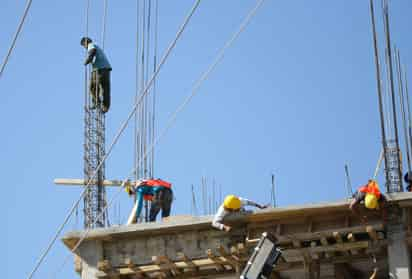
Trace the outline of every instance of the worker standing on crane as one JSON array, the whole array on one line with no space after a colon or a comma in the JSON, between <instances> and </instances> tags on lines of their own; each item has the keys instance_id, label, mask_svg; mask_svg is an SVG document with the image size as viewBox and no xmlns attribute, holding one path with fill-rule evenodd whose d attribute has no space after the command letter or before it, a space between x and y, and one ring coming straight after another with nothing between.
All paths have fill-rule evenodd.
<instances>
[{"instance_id":1,"label":"worker standing on crane","mask_svg":"<svg viewBox=\"0 0 412 279\"><path fill-rule=\"evenodd\" d=\"M351 202L349 206L353 213L361 218L362 223L367 223L367 217L361 215L359 209L359 205L363 203L364 207L370 210L382 210L382 214L385 221L386 219L386 199L384 195L380 191L378 184L374 179L370 179L367 184L361 187L354 193L353 198L354 198Z\"/></svg>"},{"instance_id":2,"label":"worker standing on crane","mask_svg":"<svg viewBox=\"0 0 412 279\"><path fill-rule=\"evenodd\" d=\"M92 70L90 80L90 93L92 97L93 103L90 109L94 109L102 104L101 103L100 99L102 98L102 103L103 103L102 110L105 114L109 110L110 104L110 73L112 68L104 52L100 47L93 43L91 39L87 37L82 37L80 44L87 49L88 53L84 65L92 64Z\"/></svg>"},{"instance_id":3,"label":"worker standing on crane","mask_svg":"<svg viewBox=\"0 0 412 279\"><path fill-rule=\"evenodd\" d=\"M212 224L213 227L228 232L231 230L231 227L223 223L224 222L224 218L233 213L243 211L245 206L253 206L262 209L266 208L268 206L261 205L253 201L242 198L232 195L228 195L224 200L223 204L219 208L213 219Z\"/></svg>"},{"instance_id":4,"label":"worker standing on crane","mask_svg":"<svg viewBox=\"0 0 412 279\"><path fill-rule=\"evenodd\" d=\"M162 209L162 218L170 216L171 206L173 199L173 193L171 188L172 184L166 181L159 179L149 179L137 181L135 189L129 186L126 187L126 191L129 195L136 194L136 202L137 206L136 208L134 222L136 222L140 215L143 207L143 200L151 201L151 204L149 216L149 221L152 222L156 220L158 214Z\"/></svg>"}]
</instances>

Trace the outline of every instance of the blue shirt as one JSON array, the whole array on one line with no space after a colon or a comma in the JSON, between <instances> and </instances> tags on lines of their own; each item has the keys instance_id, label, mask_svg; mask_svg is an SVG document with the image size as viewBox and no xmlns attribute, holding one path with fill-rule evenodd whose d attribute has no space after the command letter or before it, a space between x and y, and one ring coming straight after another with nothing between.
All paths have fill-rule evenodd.
<instances>
[{"instance_id":1,"label":"blue shirt","mask_svg":"<svg viewBox=\"0 0 412 279\"><path fill-rule=\"evenodd\" d=\"M142 210L143 204L143 199L144 195L153 195L159 191L160 190L164 188L163 186L155 187L157 186L149 186L143 185L138 187L137 186L136 193L137 204L136 213L136 218L139 218Z\"/></svg>"},{"instance_id":2,"label":"blue shirt","mask_svg":"<svg viewBox=\"0 0 412 279\"><path fill-rule=\"evenodd\" d=\"M94 58L92 62L92 70L94 71L100 69L112 69L110 64L105 54L101 48L96 45L92 43L89 43L88 46L88 52L90 53L91 50L95 49L96 51L95 57Z\"/></svg>"}]
</instances>

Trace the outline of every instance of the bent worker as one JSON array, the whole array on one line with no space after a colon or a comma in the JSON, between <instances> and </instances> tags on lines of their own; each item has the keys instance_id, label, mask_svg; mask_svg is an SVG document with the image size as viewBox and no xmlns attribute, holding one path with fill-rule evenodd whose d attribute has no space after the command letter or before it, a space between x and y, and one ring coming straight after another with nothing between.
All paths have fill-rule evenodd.
<instances>
[{"instance_id":1,"label":"bent worker","mask_svg":"<svg viewBox=\"0 0 412 279\"><path fill-rule=\"evenodd\" d=\"M231 230L231 227L223 223L225 217L235 212L239 212L244 209L245 206L253 206L262 209L266 208L268 206L261 205L253 201L242 198L232 195L228 195L224 200L223 204L219 208L213 219L212 224L214 228L228 232Z\"/></svg>"},{"instance_id":2,"label":"bent worker","mask_svg":"<svg viewBox=\"0 0 412 279\"><path fill-rule=\"evenodd\" d=\"M386 219L386 199L384 195L380 192L378 184L374 179L370 179L367 184L361 187L355 192L353 196L354 198L351 202L349 206L353 213L360 217L362 222L365 223L367 222L366 216L361 216L359 210L359 206L363 203L364 207L370 210L377 210L382 209L383 218Z\"/></svg>"},{"instance_id":3,"label":"bent worker","mask_svg":"<svg viewBox=\"0 0 412 279\"><path fill-rule=\"evenodd\" d=\"M89 109L94 109L97 107L101 107L102 112L106 113L109 109L110 105L110 72L113 70L104 52L100 47L93 43L91 39L87 37L82 37L80 44L87 49L88 53L84 65L92 64L92 70L90 80L90 85L89 89L92 97L93 104Z\"/></svg>"},{"instance_id":4,"label":"bent worker","mask_svg":"<svg viewBox=\"0 0 412 279\"><path fill-rule=\"evenodd\" d=\"M149 216L149 221L151 222L155 221L158 214L161 209L162 213L162 218L170 216L171 206L173 199L173 193L171 188L172 184L166 181L159 179L149 179L137 182L135 190L129 187L126 187L126 192L130 194L136 194L136 202L137 204L135 218L134 222L136 222L140 215L143 207L143 200L151 201L151 204Z\"/></svg>"}]
</instances>

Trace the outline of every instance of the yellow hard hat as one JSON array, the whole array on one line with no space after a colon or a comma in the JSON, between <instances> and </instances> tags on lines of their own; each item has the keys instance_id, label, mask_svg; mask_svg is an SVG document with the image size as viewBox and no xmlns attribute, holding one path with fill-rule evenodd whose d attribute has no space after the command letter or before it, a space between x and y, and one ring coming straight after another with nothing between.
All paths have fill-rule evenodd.
<instances>
[{"instance_id":1,"label":"yellow hard hat","mask_svg":"<svg viewBox=\"0 0 412 279\"><path fill-rule=\"evenodd\" d=\"M365 207L369 209L377 209L378 207L378 201L377 197L373 194L369 193L367 193L365 197Z\"/></svg>"},{"instance_id":2,"label":"yellow hard hat","mask_svg":"<svg viewBox=\"0 0 412 279\"><path fill-rule=\"evenodd\" d=\"M126 194L127 192L130 196L132 194L132 190L130 186L126 186L125 188Z\"/></svg>"},{"instance_id":3,"label":"yellow hard hat","mask_svg":"<svg viewBox=\"0 0 412 279\"><path fill-rule=\"evenodd\" d=\"M224 201L224 207L228 209L236 210L240 209L241 205L241 202L239 198L233 195L227 195Z\"/></svg>"}]
</instances>

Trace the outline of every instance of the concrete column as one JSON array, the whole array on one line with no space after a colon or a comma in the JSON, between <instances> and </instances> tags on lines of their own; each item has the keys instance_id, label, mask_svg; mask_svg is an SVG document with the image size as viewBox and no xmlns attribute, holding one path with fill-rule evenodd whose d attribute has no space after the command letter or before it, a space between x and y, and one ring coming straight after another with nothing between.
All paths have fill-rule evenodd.
<instances>
[{"instance_id":1,"label":"concrete column","mask_svg":"<svg viewBox=\"0 0 412 279\"><path fill-rule=\"evenodd\" d=\"M405 230L403 225L401 221L402 219L402 212L398 207L390 209L389 219L390 221L387 226L388 252L389 278L398 279L409 279L411 274L410 257L408 247L406 241L405 234Z\"/></svg>"},{"instance_id":2,"label":"concrete column","mask_svg":"<svg viewBox=\"0 0 412 279\"><path fill-rule=\"evenodd\" d=\"M82 264L81 265L81 279L98 279L97 274L100 272L97 268L98 261L103 259L103 249L102 245L100 241L87 241L82 243L78 249L78 254L81 255Z\"/></svg>"}]
</instances>

